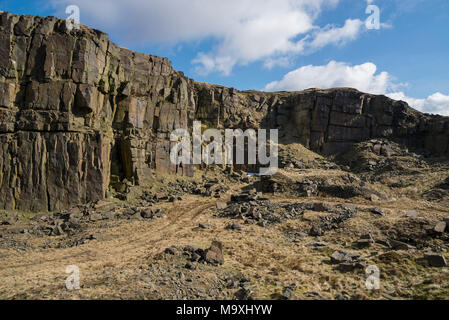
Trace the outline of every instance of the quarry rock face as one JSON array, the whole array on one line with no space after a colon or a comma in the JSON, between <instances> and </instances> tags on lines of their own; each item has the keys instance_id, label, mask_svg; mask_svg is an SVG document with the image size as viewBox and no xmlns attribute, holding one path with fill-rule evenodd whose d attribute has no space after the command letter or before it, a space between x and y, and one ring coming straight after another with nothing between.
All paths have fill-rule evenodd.
<instances>
[{"instance_id":1,"label":"quarry rock face","mask_svg":"<svg viewBox=\"0 0 449 320\"><path fill-rule=\"evenodd\" d=\"M55 211L79 204L103 199L111 188L118 188L125 180L136 185L151 185L152 173L157 170L169 174L192 175L194 168L190 166L176 166L170 162L170 133L177 128L191 129L194 120L200 120L207 127L222 128L266 128L279 129L280 143L299 142L314 151L328 156L346 150L355 143L375 138L385 138L434 154L449 155L449 118L424 114L410 108L406 103L345 88L325 90L311 89L305 91L271 93L250 91L242 92L235 89L195 82L174 69L167 59L128 50L111 43L105 33L82 26L80 30L67 31L65 21L52 17L20 16L4 12L0 14L0 209L11 209L28 211Z\"/></svg>"}]
</instances>

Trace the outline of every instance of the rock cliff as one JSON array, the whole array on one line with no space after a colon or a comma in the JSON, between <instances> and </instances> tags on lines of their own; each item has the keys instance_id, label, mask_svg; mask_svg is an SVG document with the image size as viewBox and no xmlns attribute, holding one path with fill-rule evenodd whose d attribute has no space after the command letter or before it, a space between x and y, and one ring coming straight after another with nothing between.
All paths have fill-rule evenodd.
<instances>
[{"instance_id":1,"label":"rock cliff","mask_svg":"<svg viewBox=\"0 0 449 320\"><path fill-rule=\"evenodd\" d=\"M103 199L111 186L118 188L124 179L141 186L150 183L154 170L191 176L193 167L177 167L170 163L170 132L176 128L191 128L194 120L200 120L209 127L228 128L279 128L281 143L299 142L314 151L329 155L344 151L356 142L382 137L434 154L449 155L449 118L424 114L410 108L406 103L345 88L327 90L311 89L300 92L285 92L271 93L250 91L242 92L235 89L195 82L174 69L168 59L127 50L112 43L104 33L82 26L80 30L67 30L64 20L52 17L21 16L3 12L0 17L0 208L30 211L55 211L77 204Z\"/></svg>"}]
</instances>

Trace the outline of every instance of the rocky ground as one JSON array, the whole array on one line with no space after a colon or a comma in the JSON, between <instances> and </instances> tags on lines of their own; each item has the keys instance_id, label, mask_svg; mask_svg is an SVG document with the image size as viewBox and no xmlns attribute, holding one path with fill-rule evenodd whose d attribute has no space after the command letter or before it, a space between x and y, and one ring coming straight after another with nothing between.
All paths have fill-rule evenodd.
<instances>
[{"instance_id":1,"label":"rocky ground","mask_svg":"<svg viewBox=\"0 0 449 320\"><path fill-rule=\"evenodd\" d=\"M153 187L142 190L130 185L109 199L59 212L36 214L7 211L0 214L0 298L5 299L342 299L449 299L449 161L414 153L386 140L372 140L357 145L347 153L336 158L324 158L298 145L291 145L281 148L280 171L270 178L250 177L240 172L231 173L217 168L197 172L193 178L180 178L175 176L155 175ZM66 288L66 268L71 264L80 268L81 289L71 291ZM366 268L376 266L380 273L380 289L371 291L366 286Z\"/></svg>"}]
</instances>

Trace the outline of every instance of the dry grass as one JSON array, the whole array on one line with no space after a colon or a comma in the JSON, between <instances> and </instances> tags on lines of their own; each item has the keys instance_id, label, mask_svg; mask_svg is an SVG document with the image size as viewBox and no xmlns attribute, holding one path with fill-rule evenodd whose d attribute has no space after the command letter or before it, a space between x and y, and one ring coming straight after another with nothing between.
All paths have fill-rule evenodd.
<instances>
[{"instance_id":1,"label":"dry grass","mask_svg":"<svg viewBox=\"0 0 449 320\"><path fill-rule=\"evenodd\" d=\"M276 297L285 285L295 283L298 287L296 293L299 298L307 299L311 292L320 292L324 298L331 299L342 293L361 299L380 299L382 293L410 298L441 297L448 298L449 271L422 267L419 262L420 253L387 252L379 245L359 251L369 264L378 265L381 270L382 280L382 289L374 294L365 288L365 270L343 273L329 263L329 256L335 249L353 251L352 243L365 233L380 234L403 220L407 210L418 210L428 221L437 221L448 215L449 209L436 203L399 197L393 201L382 201L375 203L359 198L348 200L336 198L292 198L285 195L273 197L272 201L293 202L303 201L335 204L352 203L359 207L359 214L342 224L341 228L328 233L321 239L306 237L298 241L289 241L285 235L286 231L302 231L310 229L310 222L302 219L290 220L269 228L263 228L256 225L243 225L242 231L234 231L224 228L232 221L221 218L215 218L210 214L216 202L220 200L189 195L180 202L158 205L166 210L167 218L154 221L116 221L104 227L93 223L90 232L101 232L109 235L103 239L92 241L76 247L56 249L41 249L41 245L48 241L58 241L59 238L31 238L30 248L35 248L22 253L9 248L0 250L0 298L7 299L17 298L66 299L93 298L139 298L134 291L150 286L139 280L129 280L136 278L140 267L156 261L165 248L175 245L180 247L189 244L207 249L213 239L219 239L224 244L225 262L216 272L229 271L243 274L252 279L256 298L268 299ZM75 292L65 290L65 268L69 265L78 265L82 273L82 290ZM303 174L280 170L279 174L292 179L303 177L338 177L342 172L312 170ZM375 216L368 211L374 206L379 206L389 213L383 219ZM317 241L326 241L330 247L321 251L307 245ZM209 229L197 229L198 223L211 224ZM228 197L243 185L232 185ZM204 275L214 279L218 276L212 271ZM155 186L162 185L163 181L159 181ZM430 183L430 179L422 184Z\"/></svg>"},{"instance_id":2,"label":"dry grass","mask_svg":"<svg viewBox=\"0 0 449 320\"><path fill-rule=\"evenodd\" d=\"M288 154L293 158L307 163L313 162L311 161L324 158L322 156L306 148L301 144L297 143L289 143L291 144L279 145L279 152L280 156Z\"/></svg>"}]
</instances>

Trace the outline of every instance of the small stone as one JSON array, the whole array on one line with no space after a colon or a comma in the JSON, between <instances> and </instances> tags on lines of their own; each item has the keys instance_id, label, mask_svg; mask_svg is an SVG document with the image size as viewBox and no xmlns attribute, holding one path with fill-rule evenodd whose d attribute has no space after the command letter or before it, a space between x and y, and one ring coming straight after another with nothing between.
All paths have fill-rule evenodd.
<instances>
[{"instance_id":1,"label":"small stone","mask_svg":"<svg viewBox=\"0 0 449 320\"><path fill-rule=\"evenodd\" d=\"M360 237L360 239L371 240L374 242L374 238L373 238L372 234L368 233L369 234L365 234Z\"/></svg>"},{"instance_id":2,"label":"small stone","mask_svg":"<svg viewBox=\"0 0 449 320\"><path fill-rule=\"evenodd\" d=\"M115 212L111 211L106 212L102 213L102 219L108 220L116 218L115 217ZM72 217L71 218L71 219L73 222L74 220L72 220Z\"/></svg>"},{"instance_id":3,"label":"small stone","mask_svg":"<svg viewBox=\"0 0 449 320\"><path fill-rule=\"evenodd\" d=\"M307 237L309 235L307 233L303 232L297 232L296 235L301 238Z\"/></svg>"},{"instance_id":4,"label":"small stone","mask_svg":"<svg viewBox=\"0 0 449 320\"><path fill-rule=\"evenodd\" d=\"M46 222L44 221L49 221L50 219L50 215L45 214L41 216L40 216L39 220L40 218L40 220Z\"/></svg>"},{"instance_id":5,"label":"small stone","mask_svg":"<svg viewBox=\"0 0 449 320\"><path fill-rule=\"evenodd\" d=\"M92 240L100 239L100 238L104 236L104 234L100 233L94 233L96 234L92 234L89 238Z\"/></svg>"},{"instance_id":6,"label":"small stone","mask_svg":"<svg viewBox=\"0 0 449 320\"><path fill-rule=\"evenodd\" d=\"M407 250L414 249L415 247L403 242L395 240L390 240L389 242L391 246L394 250Z\"/></svg>"},{"instance_id":7,"label":"small stone","mask_svg":"<svg viewBox=\"0 0 449 320\"><path fill-rule=\"evenodd\" d=\"M60 236L60 235L64 234L64 232L61 227L62 226L57 225L52 229L51 234L53 236Z\"/></svg>"},{"instance_id":8,"label":"small stone","mask_svg":"<svg viewBox=\"0 0 449 320\"><path fill-rule=\"evenodd\" d=\"M223 210L227 208L227 203L225 202L217 202L216 204L216 208L219 210Z\"/></svg>"},{"instance_id":9,"label":"small stone","mask_svg":"<svg viewBox=\"0 0 449 320\"><path fill-rule=\"evenodd\" d=\"M324 232L320 227L316 226L312 226L311 230L309 231L309 235L312 236L323 236L324 234Z\"/></svg>"},{"instance_id":10,"label":"small stone","mask_svg":"<svg viewBox=\"0 0 449 320\"><path fill-rule=\"evenodd\" d=\"M335 264L340 263L345 261L346 253L347 252L339 251L335 251L331 256L331 262Z\"/></svg>"},{"instance_id":11,"label":"small stone","mask_svg":"<svg viewBox=\"0 0 449 320\"><path fill-rule=\"evenodd\" d=\"M169 247L171 248L166 248L164 252L164 253L174 255L176 254L177 248L175 247Z\"/></svg>"},{"instance_id":12,"label":"small stone","mask_svg":"<svg viewBox=\"0 0 449 320\"><path fill-rule=\"evenodd\" d=\"M313 211L322 212L328 212L332 210L332 205L330 205L326 203L320 202L316 202L318 203L313 203L313 208L312 206Z\"/></svg>"},{"instance_id":13,"label":"small stone","mask_svg":"<svg viewBox=\"0 0 449 320\"><path fill-rule=\"evenodd\" d=\"M130 208L127 208L123 210L123 215L134 215L136 212L134 209Z\"/></svg>"},{"instance_id":14,"label":"small stone","mask_svg":"<svg viewBox=\"0 0 449 320\"><path fill-rule=\"evenodd\" d=\"M141 217L145 219L149 219L153 218L154 213L153 213L152 209L148 208L149 209L145 209L141 211Z\"/></svg>"},{"instance_id":15,"label":"small stone","mask_svg":"<svg viewBox=\"0 0 449 320\"><path fill-rule=\"evenodd\" d=\"M391 245L389 241L387 240L378 239L378 240L375 241L375 242L388 248L391 248Z\"/></svg>"},{"instance_id":16,"label":"small stone","mask_svg":"<svg viewBox=\"0 0 449 320\"><path fill-rule=\"evenodd\" d=\"M444 233L444 232L446 228L446 222L442 221L444 222L440 222L435 226L434 231L438 233Z\"/></svg>"},{"instance_id":17,"label":"small stone","mask_svg":"<svg viewBox=\"0 0 449 320\"><path fill-rule=\"evenodd\" d=\"M447 218L444 218L444 220L446 224L446 230L449 230L449 217L445 217Z\"/></svg>"},{"instance_id":18,"label":"small stone","mask_svg":"<svg viewBox=\"0 0 449 320\"><path fill-rule=\"evenodd\" d=\"M189 262L187 262L185 266L186 269L191 270L195 270L196 268L197 267L193 264Z\"/></svg>"},{"instance_id":19,"label":"small stone","mask_svg":"<svg viewBox=\"0 0 449 320\"><path fill-rule=\"evenodd\" d=\"M373 194L370 196L370 200L373 202L377 202L381 200L380 199L377 195Z\"/></svg>"},{"instance_id":20,"label":"small stone","mask_svg":"<svg viewBox=\"0 0 449 320\"><path fill-rule=\"evenodd\" d=\"M165 216L165 210L163 209L156 209L156 211L154 213L154 217L159 218L164 218Z\"/></svg>"},{"instance_id":21,"label":"small stone","mask_svg":"<svg viewBox=\"0 0 449 320\"><path fill-rule=\"evenodd\" d=\"M356 262L360 259L360 255L356 253L349 253L344 251L338 250L331 255L331 263L335 264L339 264L347 262Z\"/></svg>"},{"instance_id":22,"label":"small stone","mask_svg":"<svg viewBox=\"0 0 449 320\"><path fill-rule=\"evenodd\" d=\"M240 284L238 280L231 278L229 278L225 280L226 282L226 287L229 289L233 289L238 288Z\"/></svg>"},{"instance_id":23,"label":"small stone","mask_svg":"<svg viewBox=\"0 0 449 320\"><path fill-rule=\"evenodd\" d=\"M168 200L168 196L164 193L163 193L159 192L161 193L156 193L155 195L155 199L159 201L164 200Z\"/></svg>"},{"instance_id":24,"label":"small stone","mask_svg":"<svg viewBox=\"0 0 449 320\"><path fill-rule=\"evenodd\" d=\"M143 292L139 290L137 291L136 292L136 293L138 296L140 300L146 300L146 298Z\"/></svg>"},{"instance_id":25,"label":"small stone","mask_svg":"<svg viewBox=\"0 0 449 320\"><path fill-rule=\"evenodd\" d=\"M321 216L319 212L313 211L304 211L303 215L303 219L307 221L313 222L314 221L319 221Z\"/></svg>"},{"instance_id":26,"label":"small stone","mask_svg":"<svg viewBox=\"0 0 449 320\"><path fill-rule=\"evenodd\" d=\"M369 160L368 163L370 166L376 166L377 164L377 162L373 160Z\"/></svg>"},{"instance_id":27,"label":"small stone","mask_svg":"<svg viewBox=\"0 0 449 320\"><path fill-rule=\"evenodd\" d=\"M259 226L265 228L267 225L265 221L260 221L256 224Z\"/></svg>"},{"instance_id":28,"label":"small stone","mask_svg":"<svg viewBox=\"0 0 449 320\"><path fill-rule=\"evenodd\" d=\"M241 224L237 223L234 223L229 225L225 228L227 229L232 230L242 230L242 228Z\"/></svg>"},{"instance_id":29,"label":"small stone","mask_svg":"<svg viewBox=\"0 0 449 320\"><path fill-rule=\"evenodd\" d=\"M312 247L318 250L322 249L326 249L329 248L328 244L324 242L312 242L314 243L310 243L305 246L309 247Z\"/></svg>"},{"instance_id":30,"label":"small stone","mask_svg":"<svg viewBox=\"0 0 449 320\"><path fill-rule=\"evenodd\" d=\"M380 144L375 144L372 149L375 154L380 155L382 147L382 145ZM370 163L371 165L371 161L375 163L373 160L370 160Z\"/></svg>"},{"instance_id":31,"label":"small stone","mask_svg":"<svg viewBox=\"0 0 449 320\"><path fill-rule=\"evenodd\" d=\"M143 220L143 218L141 214L141 212L137 211L135 211L135 213L131 215L128 216L128 219L133 220Z\"/></svg>"},{"instance_id":32,"label":"small stone","mask_svg":"<svg viewBox=\"0 0 449 320\"><path fill-rule=\"evenodd\" d=\"M249 196L250 195L254 195L257 194L257 190L254 188L248 191Z\"/></svg>"},{"instance_id":33,"label":"small stone","mask_svg":"<svg viewBox=\"0 0 449 320\"><path fill-rule=\"evenodd\" d=\"M387 214L380 208L374 208L370 210L372 211L371 212L378 215L384 216Z\"/></svg>"},{"instance_id":34,"label":"small stone","mask_svg":"<svg viewBox=\"0 0 449 320\"><path fill-rule=\"evenodd\" d=\"M235 297L239 300L252 300L252 295L253 293L251 289L245 288L241 288L235 293Z\"/></svg>"},{"instance_id":35,"label":"small stone","mask_svg":"<svg viewBox=\"0 0 449 320\"><path fill-rule=\"evenodd\" d=\"M424 258L429 264L430 266L435 267L446 267L447 265L447 263L445 258L442 254L430 252L429 253L425 253Z\"/></svg>"},{"instance_id":36,"label":"small stone","mask_svg":"<svg viewBox=\"0 0 449 320\"><path fill-rule=\"evenodd\" d=\"M406 217L411 218L417 218L419 215L417 211L411 210L412 211L407 211L406 213Z\"/></svg>"},{"instance_id":37,"label":"small stone","mask_svg":"<svg viewBox=\"0 0 449 320\"><path fill-rule=\"evenodd\" d=\"M195 262L200 261L201 259L201 255L197 254L199 253L193 252L195 253L192 253L190 260L190 261Z\"/></svg>"},{"instance_id":38,"label":"small stone","mask_svg":"<svg viewBox=\"0 0 449 320\"><path fill-rule=\"evenodd\" d=\"M221 242L217 241L213 241L210 248L206 251L205 257L205 261L212 264L223 264L224 262L223 250L223 246Z\"/></svg>"},{"instance_id":39,"label":"small stone","mask_svg":"<svg viewBox=\"0 0 449 320\"><path fill-rule=\"evenodd\" d=\"M344 263L340 263L338 267L340 271L345 272L349 272L353 271L356 267L356 265L355 263L347 262L342 262Z\"/></svg>"},{"instance_id":40,"label":"small stone","mask_svg":"<svg viewBox=\"0 0 449 320\"><path fill-rule=\"evenodd\" d=\"M314 291L311 292L306 295L310 297L311 297L315 300L322 300L323 298L320 292Z\"/></svg>"},{"instance_id":41,"label":"small stone","mask_svg":"<svg viewBox=\"0 0 449 320\"><path fill-rule=\"evenodd\" d=\"M291 300L295 298L295 290L297 289L297 285L295 284L291 284L291 285L284 287L283 290L282 296L281 296L283 300Z\"/></svg>"},{"instance_id":42,"label":"small stone","mask_svg":"<svg viewBox=\"0 0 449 320\"><path fill-rule=\"evenodd\" d=\"M390 300L396 300L396 298L386 293L382 293L382 295L385 299Z\"/></svg>"},{"instance_id":43,"label":"small stone","mask_svg":"<svg viewBox=\"0 0 449 320\"><path fill-rule=\"evenodd\" d=\"M361 239L359 240L355 243L358 248L367 248L371 246L374 242L372 239Z\"/></svg>"}]
</instances>

